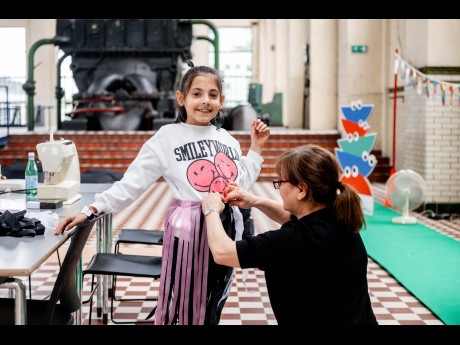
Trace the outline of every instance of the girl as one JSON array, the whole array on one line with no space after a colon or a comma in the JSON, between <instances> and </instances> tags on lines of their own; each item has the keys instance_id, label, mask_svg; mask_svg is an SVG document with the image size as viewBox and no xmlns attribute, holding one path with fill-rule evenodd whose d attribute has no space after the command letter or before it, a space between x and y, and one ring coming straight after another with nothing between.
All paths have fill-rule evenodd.
<instances>
[{"instance_id":1,"label":"girl","mask_svg":"<svg viewBox=\"0 0 460 345\"><path fill-rule=\"evenodd\" d=\"M218 324L223 306L228 295L233 277L233 269L215 264L209 251L206 228L201 208L201 198L210 191L224 194L225 187L233 181L246 189L250 189L257 179L263 160L260 153L270 134L270 128L260 120L252 120L250 128L251 146L247 156L243 156L240 144L225 130L215 126L226 97L222 94L222 79L216 70L205 66L195 66L189 61L190 68L182 78L176 97L179 108L178 116L175 123L163 126L144 144L136 158L128 168L123 178L106 191L95 196L95 202L77 214L68 217L59 224L54 233L60 233L71 228L93 214L115 212L131 204L162 176L173 194L173 201L166 211L159 296L155 317L155 324L180 324L187 325ZM233 240L242 238L243 224L241 213L237 207L227 206L221 217L228 234Z\"/></svg>"}]
</instances>

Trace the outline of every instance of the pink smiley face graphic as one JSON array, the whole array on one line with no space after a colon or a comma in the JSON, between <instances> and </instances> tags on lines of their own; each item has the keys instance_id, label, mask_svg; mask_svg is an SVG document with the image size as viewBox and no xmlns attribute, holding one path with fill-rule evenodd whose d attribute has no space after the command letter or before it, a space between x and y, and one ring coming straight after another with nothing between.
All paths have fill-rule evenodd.
<instances>
[{"instance_id":1,"label":"pink smiley face graphic","mask_svg":"<svg viewBox=\"0 0 460 345\"><path fill-rule=\"evenodd\" d=\"M215 167L216 167L219 174L219 176L225 177L226 179L230 181L234 181L237 177L238 173L237 167L234 161L232 160L222 152L220 152L216 154L214 161Z\"/></svg>"},{"instance_id":2,"label":"pink smiley face graphic","mask_svg":"<svg viewBox=\"0 0 460 345\"><path fill-rule=\"evenodd\" d=\"M192 187L199 191L204 192L208 191L210 187L211 183L218 175L216 168L213 163L207 160L202 159L194 162L188 167L187 172L187 177Z\"/></svg>"},{"instance_id":3,"label":"pink smiley face graphic","mask_svg":"<svg viewBox=\"0 0 460 345\"><path fill-rule=\"evenodd\" d=\"M223 195L225 187L228 185L228 180L221 176L215 178L211 183L209 191L211 192L215 192L219 193Z\"/></svg>"}]
</instances>

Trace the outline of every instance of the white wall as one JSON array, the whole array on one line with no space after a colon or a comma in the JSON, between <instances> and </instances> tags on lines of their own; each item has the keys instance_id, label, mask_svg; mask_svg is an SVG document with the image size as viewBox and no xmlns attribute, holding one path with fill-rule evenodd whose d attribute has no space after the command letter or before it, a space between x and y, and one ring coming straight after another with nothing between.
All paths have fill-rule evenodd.
<instances>
[{"instance_id":1,"label":"white wall","mask_svg":"<svg viewBox=\"0 0 460 345\"><path fill-rule=\"evenodd\" d=\"M352 101L361 100L365 104L371 104L375 106L369 120L370 132L380 133L382 128L383 108L383 102L385 95L385 90L382 86L385 79L385 74L390 72L383 70L385 58L383 42L385 33L383 20L377 19L364 20L364 19L353 20L349 19L340 20L339 37L339 91L338 98L339 102L338 106L349 105ZM352 53L352 45L366 45L368 49L366 53ZM382 140L381 135L377 135L374 149L381 150L382 146Z\"/></svg>"},{"instance_id":2,"label":"white wall","mask_svg":"<svg viewBox=\"0 0 460 345\"><path fill-rule=\"evenodd\" d=\"M397 111L396 154L396 170L405 169L413 169L422 175L426 181L428 187L426 201L438 203L460 203L460 108L458 102L460 95L458 87L450 105L450 92L446 90L445 104L442 103L440 89L435 93L431 90L429 99L423 91L417 93L417 87L405 84L401 75L399 84L404 86L404 106L403 111ZM460 40L451 38L460 36L460 20L406 20L405 25L405 30L400 33L404 38L405 45L401 50L401 55L404 60L416 69L424 67L460 67ZM430 74L426 76L432 80L459 83L460 74Z\"/></svg>"}]
</instances>

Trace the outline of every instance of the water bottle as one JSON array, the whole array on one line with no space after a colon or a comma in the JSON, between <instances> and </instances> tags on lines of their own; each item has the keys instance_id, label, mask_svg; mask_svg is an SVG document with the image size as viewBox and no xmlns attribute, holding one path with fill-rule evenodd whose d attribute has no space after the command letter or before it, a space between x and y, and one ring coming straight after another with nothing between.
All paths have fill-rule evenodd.
<instances>
[{"instance_id":1,"label":"water bottle","mask_svg":"<svg viewBox=\"0 0 460 345\"><path fill-rule=\"evenodd\" d=\"M28 161L25 172L25 181L26 195L29 196L36 196L37 194L38 182L38 171L37 166L35 160L35 153L33 152L29 152L28 155Z\"/></svg>"}]
</instances>

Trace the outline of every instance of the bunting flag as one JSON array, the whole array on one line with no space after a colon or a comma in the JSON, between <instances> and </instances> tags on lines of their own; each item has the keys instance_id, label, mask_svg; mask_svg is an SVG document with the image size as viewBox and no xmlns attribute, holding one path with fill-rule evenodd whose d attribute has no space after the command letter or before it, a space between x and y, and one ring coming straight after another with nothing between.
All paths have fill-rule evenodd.
<instances>
[{"instance_id":1,"label":"bunting flag","mask_svg":"<svg viewBox=\"0 0 460 345\"><path fill-rule=\"evenodd\" d=\"M428 98L432 97L433 101L438 91L440 92L441 102L444 107L447 104L451 106L460 106L460 84L443 81L434 79L416 69L406 61L395 51L395 57L394 74L399 74L404 81L405 87L412 86L416 91L420 95L424 94Z\"/></svg>"}]
</instances>

